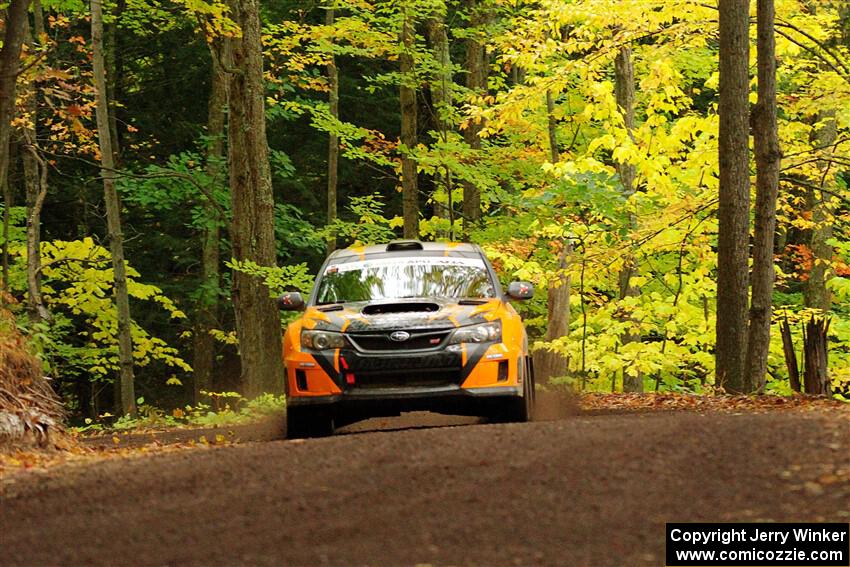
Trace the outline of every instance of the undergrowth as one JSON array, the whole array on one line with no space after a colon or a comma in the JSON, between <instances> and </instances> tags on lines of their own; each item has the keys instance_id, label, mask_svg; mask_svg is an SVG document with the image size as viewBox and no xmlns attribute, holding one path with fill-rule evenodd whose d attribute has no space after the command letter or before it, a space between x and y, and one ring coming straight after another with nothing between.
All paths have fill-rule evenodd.
<instances>
[{"instance_id":1,"label":"undergrowth","mask_svg":"<svg viewBox=\"0 0 850 567\"><path fill-rule=\"evenodd\" d=\"M71 429L78 433L179 428L184 427L209 427L250 423L270 416L282 414L285 410L285 395L265 394L249 401L236 392L201 392L209 402L202 402L193 406L189 405L169 411L147 404L143 398L137 399L138 417L123 416L118 418L108 413L100 415L97 420L86 419L84 425Z\"/></svg>"}]
</instances>

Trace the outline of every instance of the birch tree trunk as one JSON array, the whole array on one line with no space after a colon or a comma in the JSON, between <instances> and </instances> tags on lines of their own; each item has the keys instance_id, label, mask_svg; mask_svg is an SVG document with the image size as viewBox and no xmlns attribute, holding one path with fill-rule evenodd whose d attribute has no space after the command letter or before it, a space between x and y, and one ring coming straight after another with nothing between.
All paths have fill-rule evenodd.
<instances>
[{"instance_id":1,"label":"birch tree trunk","mask_svg":"<svg viewBox=\"0 0 850 567\"><path fill-rule=\"evenodd\" d=\"M409 6L405 3L402 8L401 52L399 58L401 76L400 95L401 119L401 142L405 148L402 154L402 185L404 233L404 238L416 239L419 235L418 219L419 213L418 199L417 168L416 162L409 152L417 145L417 115L413 51L414 47L414 32L413 21Z\"/></svg>"},{"instance_id":2,"label":"birch tree trunk","mask_svg":"<svg viewBox=\"0 0 850 567\"><path fill-rule=\"evenodd\" d=\"M258 0L232 0L230 4L234 21L241 27L242 36L232 40L232 54L233 72L229 74L229 105L228 150L232 210L231 239L234 259L238 261L252 261L260 266L276 266L276 251L274 235L274 203L265 122L262 43ZM278 309L265 284L256 277L233 271L233 299L241 360L241 381L244 396L252 398L266 392L280 392L283 386L282 339Z\"/></svg>"},{"instance_id":3,"label":"birch tree trunk","mask_svg":"<svg viewBox=\"0 0 850 567\"><path fill-rule=\"evenodd\" d=\"M92 63L94 83L96 91L96 117L101 163L110 247L114 277L113 284L117 315L117 323L120 393L118 407L121 414L134 416L136 412L134 385L133 350L131 331L132 322L130 312L120 213L120 204L115 185L116 177L113 148L111 138L103 46L103 17L101 0L91 0Z\"/></svg>"},{"instance_id":4,"label":"birch tree trunk","mask_svg":"<svg viewBox=\"0 0 850 567\"><path fill-rule=\"evenodd\" d=\"M754 147L757 173L752 275L752 297L749 318L749 331L745 375L757 390L763 391L766 378L771 325L772 299L774 280L774 257L776 222L776 212L781 152L779 145L777 125L776 77L774 22L775 15L774 0L757 0L757 42L758 100L753 112Z\"/></svg>"},{"instance_id":5,"label":"birch tree trunk","mask_svg":"<svg viewBox=\"0 0 850 567\"><path fill-rule=\"evenodd\" d=\"M720 51L719 58L720 87L719 106L719 205L716 342L716 386L730 393L751 393L754 389L754 382L745 373L748 313L748 258L750 190L748 137L749 133L749 110L748 106L749 82L748 68L749 46L749 0L719 0Z\"/></svg>"}]
</instances>

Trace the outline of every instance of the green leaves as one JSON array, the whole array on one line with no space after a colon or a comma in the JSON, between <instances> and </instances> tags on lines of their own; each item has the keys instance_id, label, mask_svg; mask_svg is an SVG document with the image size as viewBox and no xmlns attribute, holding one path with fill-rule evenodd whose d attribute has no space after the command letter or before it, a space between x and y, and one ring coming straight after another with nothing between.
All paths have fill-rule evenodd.
<instances>
[{"instance_id":1,"label":"green leaves","mask_svg":"<svg viewBox=\"0 0 850 567\"><path fill-rule=\"evenodd\" d=\"M290 288L299 290L307 293L312 287L314 278L312 272L306 264L276 267L266 266L261 266L251 261L240 261L233 259L225 263L229 268L254 277L261 279L268 288L271 296L277 296Z\"/></svg>"},{"instance_id":2,"label":"green leaves","mask_svg":"<svg viewBox=\"0 0 850 567\"><path fill-rule=\"evenodd\" d=\"M67 374L81 373L95 380L111 380L118 369L117 346L117 316L112 297L113 278L109 251L88 238L76 241L52 241L42 243L41 252L44 300L56 319L38 340L44 359ZM182 358L178 350L156 337L134 322L132 328L134 361L139 367L157 363L187 373L193 370ZM172 320L185 319L186 315L158 287L138 281L139 273L127 265L128 292L132 300L153 304L164 310Z\"/></svg>"},{"instance_id":3,"label":"green leaves","mask_svg":"<svg viewBox=\"0 0 850 567\"><path fill-rule=\"evenodd\" d=\"M382 198L377 194L360 197L352 197L347 208L355 220L350 221L339 218L316 233L325 240L333 238L345 240L353 246L359 246L374 243L386 242L395 238L395 233L392 228L394 224L392 219L387 219L383 213L384 204Z\"/></svg>"}]
</instances>

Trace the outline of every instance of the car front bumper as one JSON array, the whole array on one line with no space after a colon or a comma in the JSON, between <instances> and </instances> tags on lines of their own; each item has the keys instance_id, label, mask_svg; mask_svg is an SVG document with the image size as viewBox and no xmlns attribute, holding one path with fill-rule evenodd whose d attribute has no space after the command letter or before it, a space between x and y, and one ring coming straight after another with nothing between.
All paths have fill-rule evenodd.
<instances>
[{"instance_id":1,"label":"car front bumper","mask_svg":"<svg viewBox=\"0 0 850 567\"><path fill-rule=\"evenodd\" d=\"M519 369L522 357L502 343L491 343L422 352L389 352L378 354L366 354L347 349L320 352L292 351L286 357L288 404L292 406L314 406L374 415L395 415L400 412L423 410L465 415L478 415L505 398L521 395L522 387Z\"/></svg>"},{"instance_id":2,"label":"car front bumper","mask_svg":"<svg viewBox=\"0 0 850 567\"><path fill-rule=\"evenodd\" d=\"M370 417L396 416L403 412L426 411L455 415L487 415L497 412L503 401L522 395L522 386L505 386L482 388L466 388L455 386L404 388L384 388L365 391L361 390L354 390L332 395L307 397L299 396L287 398L287 405L291 407L312 407L321 412L328 412L336 418L338 425Z\"/></svg>"}]
</instances>

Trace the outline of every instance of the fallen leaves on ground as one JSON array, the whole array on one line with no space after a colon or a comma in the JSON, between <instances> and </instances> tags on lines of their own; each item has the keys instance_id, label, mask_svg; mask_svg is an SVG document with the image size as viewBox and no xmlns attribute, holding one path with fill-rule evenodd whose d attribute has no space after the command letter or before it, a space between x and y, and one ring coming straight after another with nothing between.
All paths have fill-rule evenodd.
<instances>
[{"instance_id":1,"label":"fallen leaves on ground","mask_svg":"<svg viewBox=\"0 0 850 567\"><path fill-rule=\"evenodd\" d=\"M197 437L176 441L156 438L156 432L138 432L124 431L100 436L107 441L98 447L72 440L60 448L48 451L30 450L21 450L11 453L0 453L0 480L5 482L17 475L46 470L55 466L81 464L124 458L139 458L155 454L191 449L207 449L212 447L232 445L238 441L232 430L225 435L203 430L197 430ZM621 394L617 393L587 393L577 396L581 412L596 413L634 411L655 411L664 410L709 411L735 413L761 413L769 411L797 411L828 412L850 420L850 404L824 398L806 397L702 395L667 393ZM833 473L821 471L821 475L829 481Z\"/></svg>"},{"instance_id":2,"label":"fallen leaves on ground","mask_svg":"<svg viewBox=\"0 0 850 567\"><path fill-rule=\"evenodd\" d=\"M144 444L133 443L128 445L121 435L113 435L112 439L113 447L90 447L78 442L66 443L62 449L44 450L19 450L8 453L0 453L0 481L6 481L21 473L34 472L45 472L49 469L61 465L86 464L108 460L145 457L151 455L190 449L204 449L220 446L232 445L233 441L224 435L218 434L209 439L204 434L195 439L174 443L163 443L156 439ZM130 437L125 433L124 438Z\"/></svg>"},{"instance_id":3,"label":"fallen leaves on ground","mask_svg":"<svg viewBox=\"0 0 850 567\"><path fill-rule=\"evenodd\" d=\"M809 412L814 416L829 416L819 420L822 428L820 436L812 441L823 445L822 460L811 460L804 463L790 465L785 469L777 472L780 479L787 484L789 490L817 497L825 493L838 491L850 497L850 463L847 440L850 429L850 404L823 397L789 396L700 395L671 393L618 394L614 393L587 393L578 397L581 411L592 414L664 411L686 411L702 413L752 414L782 411Z\"/></svg>"},{"instance_id":4,"label":"fallen leaves on ground","mask_svg":"<svg viewBox=\"0 0 850 567\"><path fill-rule=\"evenodd\" d=\"M850 404L845 403L823 397L785 396L707 395L669 393L587 393L579 396L580 408L584 411L622 410L626 411L667 410L715 411L728 412L760 412L780 410L815 411L832 410L842 412L850 418Z\"/></svg>"},{"instance_id":5,"label":"fallen leaves on ground","mask_svg":"<svg viewBox=\"0 0 850 567\"><path fill-rule=\"evenodd\" d=\"M796 492L803 492L811 496L820 496L828 492L833 493L837 492L846 495L846 499L850 499L850 460L848 460L848 449L845 430L843 437L838 437L838 442L828 444L829 450L833 454L833 458L824 453L822 461L817 459L795 464L791 464L777 473L779 478L787 484L789 490ZM846 518L850 518L850 511L845 511L841 514Z\"/></svg>"}]
</instances>

